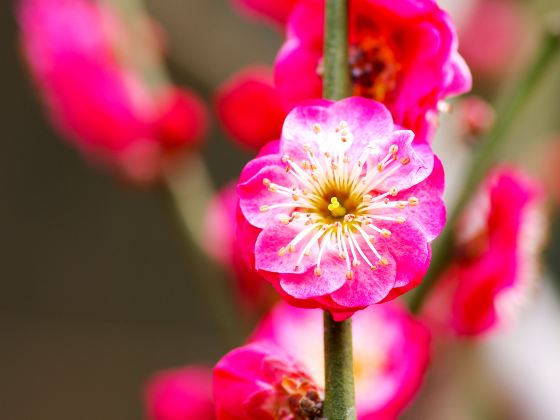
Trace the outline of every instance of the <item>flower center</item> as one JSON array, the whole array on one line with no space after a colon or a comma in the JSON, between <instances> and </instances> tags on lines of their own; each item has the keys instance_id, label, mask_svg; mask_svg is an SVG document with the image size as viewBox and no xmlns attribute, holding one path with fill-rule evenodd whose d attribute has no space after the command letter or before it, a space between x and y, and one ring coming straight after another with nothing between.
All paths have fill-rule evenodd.
<instances>
[{"instance_id":1,"label":"flower center","mask_svg":"<svg viewBox=\"0 0 560 420\"><path fill-rule=\"evenodd\" d=\"M405 219L399 212L408 206L418 205L418 198L396 199L399 193L398 189L382 187L394 175L411 162L407 156L399 156L398 145L391 145L384 155L373 142L352 163L347 153L353 142L353 136L346 122L342 121L332 132L323 133L319 124L314 124L313 130L317 136L321 136L316 143L321 147L319 155L308 145L303 145L303 151L307 158L298 162L286 154L282 159L293 185L289 186L276 184L265 178L262 183L271 192L286 197L275 204L261 206L260 211L266 212L272 209L287 209L277 217L281 224L295 226L298 232L290 242L278 250L280 258L289 253L299 252L295 268L301 270L303 259L313 254L316 259L314 274L321 277L321 262L325 253L334 252L346 266L346 276L350 281L354 276L354 269L363 263L376 271L378 264L389 265L389 259L379 252L375 242L380 239L390 239L392 232L381 226L390 223L403 224Z\"/></svg>"},{"instance_id":2,"label":"flower center","mask_svg":"<svg viewBox=\"0 0 560 420\"><path fill-rule=\"evenodd\" d=\"M328 206L328 209L333 217L338 218L340 218L346 215L347 211L340 203L337 198L338 197L332 197Z\"/></svg>"},{"instance_id":3,"label":"flower center","mask_svg":"<svg viewBox=\"0 0 560 420\"><path fill-rule=\"evenodd\" d=\"M389 93L390 93L396 88L397 80L401 66L397 61L392 50L382 38L370 35L366 35L357 43L350 46L349 58L349 62L351 66L351 74L353 85L353 94L356 96L362 96L380 101L384 101Z\"/></svg>"},{"instance_id":4,"label":"flower center","mask_svg":"<svg viewBox=\"0 0 560 420\"><path fill-rule=\"evenodd\" d=\"M322 418L323 409L322 392L317 386L308 379L289 376L285 376L280 383L281 392L286 395L287 401L286 407L281 408L279 413L279 418L292 418L296 420L317 420Z\"/></svg>"}]
</instances>

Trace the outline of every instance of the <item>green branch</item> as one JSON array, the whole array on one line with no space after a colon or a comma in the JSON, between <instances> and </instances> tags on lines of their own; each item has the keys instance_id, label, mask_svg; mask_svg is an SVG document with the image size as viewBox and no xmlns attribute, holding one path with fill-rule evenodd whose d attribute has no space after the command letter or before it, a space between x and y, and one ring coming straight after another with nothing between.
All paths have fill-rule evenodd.
<instances>
[{"instance_id":1,"label":"green branch","mask_svg":"<svg viewBox=\"0 0 560 420\"><path fill-rule=\"evenodd\" d=\"M352 328L351 319L341 322L334 321L329 313L325 312L324 319L325 375L325 387L324 418L328 420L356 420L354 389L352 344ZM323 96L328 99L339 100L350 95L350 77L348 59L348 0L326 0L325 27L324 63Z\"/></svg>"}]
</instances>

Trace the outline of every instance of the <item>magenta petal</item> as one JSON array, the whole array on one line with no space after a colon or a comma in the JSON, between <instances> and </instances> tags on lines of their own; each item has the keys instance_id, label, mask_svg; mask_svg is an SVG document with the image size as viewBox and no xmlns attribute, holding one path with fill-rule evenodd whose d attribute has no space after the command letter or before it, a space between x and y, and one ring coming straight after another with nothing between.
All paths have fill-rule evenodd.
<instances>
[{"instance_id":1,"label":"magenta petal","mask_svg":"<svg viewBox=\"0 0 560 420\"><path fill-rule=\"evenodd\" d=\"M291 208L279 208L262 211L262 206L269 206L286 202L285 196L270 192L264 183L266 179L282 185L289 184L286 180L286 173L284 169L278 166L266 166L246 182L238 184L238 192L240 200L240 207L247 220L255 227L263 228L271 223L278 223L276 217L280 214L290 212ZM269 157L263 157L262 161Z\"/></svg>"},{"instance_id":2,"label":"magenta petal","mask_svg":"<svg viewBox=\"0 0 560 420\"><path fill-rule=\"evenodd\" d=\"M354 276L352 280L347 280L343 286L332 294L333 301L338 304L347 307L364 307L382 301L394 286L396 274L396 264L391 254L386 253L384 256L388 259L388 265L377 264L377 269L373 270L363 262L359 267L353 267Z\"/></svg>"},{"instance_id":3,"label":"magenta petal","mask_svg":"<svg viewBox=\"0 0 560 420\"><path fill-rule=\"evenodd\" d=\"M427 178L432 171L433 166L434 156L428 144L417 144L413 143L414 135L410 130L399 130L394 132L389 138L385 147L380 145L380 152L370 157L367 163L369 167L376 168L378 164L386 155L391 145L396 145L398 149L397 161L390 164L385 171L390 171L394 165L400 165L401 168L378 185L375 190L383 191L387 191L394 187L400 190L405 189L417 184ZM408 159L409 163L405 165L401 163L403 159Z\"/></svg>"},{"instance_id":4,"label":"magenta petal","mask_svg":"<svg viewBox=\"0 0 560 420\"><path fill-rule=\"evenodd\" d=\"M280 255L280 249L286 247L290 242L302 230L292 224L285 226L277 223L266 226L262 232L260 233L255 245L255 269L281 273L305 273L308 269L316 264L317 245L311 248L311 254L308 256L303 256L302 260L298 262L299 257L303 253L303 249L308 240L304 240L297 245L294 252L286 252ZM313 232L307 237L311 238Z\"/></svg>"},{"instance_id":5,"label":"magenta petal","mask_svg":"<svg viewBox=\"0 0 560 420\"><path fill-rule=\"evenodd\" d=\"M405 217L414 220L414 223L423 230L427 241L430 242L437 237L445 225L446 219L446 209L442 197L444 186L444 174L443 167L439 159L435 156L433 171L425 182L418 184L411 188L403 191L396 197L405 200L411 197L416 197L419 201L419 205L412 207L407 207L403 213Z\"/></svg>"},{"instance_id":6,"label":"magenta petal","mask_svg":"<svg viewBox=\"0 0 560 420\"><path fill-rule=\"evenodd\" d=\"M280 279L280 285L285 292L297 299L306 299L326 295L335 291L341 287L346 282L346 270L345 263L333 252L329 252L323 257L320 265L321 275L317 276L314 272L313 268L308 269L305 273L299 275L283 274Z\"/></svg>"}]
</instances>

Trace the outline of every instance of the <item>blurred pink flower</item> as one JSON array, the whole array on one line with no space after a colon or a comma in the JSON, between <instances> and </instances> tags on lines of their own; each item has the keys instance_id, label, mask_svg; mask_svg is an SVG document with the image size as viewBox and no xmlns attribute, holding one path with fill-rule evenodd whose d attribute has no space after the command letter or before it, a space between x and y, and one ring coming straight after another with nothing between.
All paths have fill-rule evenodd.
<instances>
[{"instance_id":1,"label":"blurred pink flower","mask_svg":"<svg viewBox=\"0 0 560 420\"><path fill-rule=\"evenodd\" d=\"M482 98L474 95L473 95L462 98L457 105L457 112L459 123L459 128L463 136L470 137L479 137L487 133L494 123L495 117L495 112L492 106Z\"/></svg>"},{"instance_id":2,"label":"blurred pink flower","mask_svg":"<svg viewBox=\"0 0 560 420\"><path fill-rule=\"evenodd\" d=\"M322 308L330 311L337 320L349 317L352 313L369 305L392 299L417 285L427 269L431 257L430 243L439 233L445 220L445 209L441 197L443 189L443 173L441 165L427 144L413 142L414 133L394 126L389 112L383 105L368 99L355 97L336 102L321 100L295 108L286 119L280 141L268 145L266 150L245 166L238 184L241 214L246 222L239 225L238 252L255 257L254 267L264 277L271 282L284 298L297 306Z\"/></svg>"},{"instance_id":3,"label":"blurred pink flower","mask_svg":"<svg viewBox=\"0 0 560 420\"><path fill-rule=\"evenodd\" d=\"M120 17L109 8L101 3L82 0L21 0L18 11L24 55L53 122L62 133L90 158L117 169L130 179L138 181L148 181L157 177L176 153L200 139L204 133L206 122L205 110L200 102L192 93L169 87L164 82L159 89L151 89L143 78L142 69L135 66L128 58L134 45ZM149 48L141 44L139 48Z\"/></svg>"},{"instance_id":4,"label":"blurred pink flower","mask_svg":"<svg viewBox=\"0 0 560 420\"><path fill-rule=\"evenodd\" d=\"M360 420L383 420L396 419L412 399L420 386L429 361L430 347L430 337L427 329L398 305L391 303L376 305L358 313L353 318L353 347L357 413ZM282 302L260 323L251 338L252 342L271 342L285 351L304 366L318 384L324 384L324 368L322 314L320 310L298 309Z\"/></svg>"},{"instance_id":5,"label":"blurred pink flower","mask_svg":"<svg viewBox=\"0 0 560 420\"><path fill-rule=\"evenodd\" d=\"M418 140L429 140L435 124L438 102L450 96L467 92L471 86L471 76L469 70L457 51L457 38L454 27L448 15L440 9L434 0L355 0L350 3L350 22L349 31L351 75L354 95L367 97L383 102L390 110L396 124L414 131ZM287 39L277 57L275 67L275 82L288 107L293 107L303 100L322 97L322 71L324 11L324 0L301 0L295 7L288 24Z\"/></svg>"},{"instance_id":6,"label":"blurred pink flower","mask_svg":"<svg viewBox=\"0 0 560 420\"><path fill-rule=\"evenodd\" d=\"M477 336L494 329L514 316L518 308L530 292L537 273L537 261L542 245L546 228L542 209L543 194L539 185L519 170L508 167L501 167L489 175L478 194L464 213L458 228L456 260L441 280L438 288L425 306L426 316L445 330L449 327L459 335Z\"/></svg>"},{"instance_id":7,"label":"blurred pink flower","mask_svg":"<svg viewBox=\"0 0 560 420\"><path fill-rule=\"evenodd\" d=\"M524 33L525 23L524 10L517 0L475 0L475 6L466 21L461 27L459 33L461 43L460 50L469 65L477 75L490 76L496 77L507 71L514 61L519 60L519 54L524 55L528 50L522 46L527 33Z\"/></svg>"},{"instance_id":8,"label":"blurred pink flower","mask_svg":"<svg viewBox=\"0 0 560 420\"><path fill-rule=\"evenodd\" d=\"M215 410L212 395L212 371L205 367L191 366L185 368L160 372L150 379L145 390L145 403L147 418L151 420L215 420Z\"/></svg>"},{"instance_id":9,"label":"blurred pink flower","mask_svg":"<svg viewBox=\"0 0 560 420\"><path fill-rule=\"evenodd\" d=\"M279 94L273 83L271 69L264 67L249 67L236 74L218 89L215 100L216 108L219 119L226 132L235 140L243 146L253 149L258 149L271 140L277 140L280 136L282 124L287 113Z\"/></svg>"},{"instance_id":10,"label":"blurred pink flower","mask_svg":"<svg viewBox=\"0 0 560 420\"><path fill-rule=\"evenodd\" d=\"M238 244L236 240L238 201L235 185L231 184L222 188L214 197L209 206L205 223L205 249L209 255L225 267L229 269L236 283L235 287L243 309L249 314L262 313L272 305L275 295L274 291L270 286L260 275L250 268L254 263L252 256L239 252Z\"/></svg>"},{"instance_id":11,"label":"blurred pink flower","mask_svg":"<svg viewBox=\"0 0 560 420\"><path fill-rule=\"evenodd\" d=\"M233 350L222 358L214 369L213 381L214 399L216 406L217 420L280 420L314 418L321 410L322 391L311 378L305 368L281 349L268 343L252 343Z\"/></svg>"},{"instance_id":12,"label":"blurred pink flower","mask_svg":"<svg viewBox=\"0 0 560 420\"><path fill-rule=\"evenodd\" d=\"M282 27L287 23L290 14L298 0L231 0L235 7L243 13L256 18L267 20Z\"/></svg>"}]
</instances>

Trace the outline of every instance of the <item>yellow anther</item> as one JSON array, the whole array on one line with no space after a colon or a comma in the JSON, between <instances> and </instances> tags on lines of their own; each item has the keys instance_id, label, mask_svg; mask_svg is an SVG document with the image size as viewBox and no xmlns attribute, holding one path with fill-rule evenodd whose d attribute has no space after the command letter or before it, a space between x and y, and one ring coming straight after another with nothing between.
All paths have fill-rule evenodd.
<instances>
[{"instance_id":1,"label":"yellow anther","mask_svg":"<svg viewBox=\"0 0 560 420\"><path fill-rule=\"evenodd\" d=\"M271 184L271 180L267 178L264 178L263 181L263 185L267 186L267 187Z\"/></svg>"},{"instance_id":2,"label":"yellow anther","mask_svg":"<svg viewBox=\"0 0 560 420\"><path fill-rule=\"evenodd\" d=\"M342 130L343 129L348 127L348 123L346 121L342 120L339 124L339 126Z\"/></svg>"},{"instance_id":3,"label":"yellow anther","mask_svg":"<svg viewBox=\"0 0 560 420\"><path fill-rule=\"evenodd\" d=\"M414 206L418 205L419 203L419 199L415 197L410 197L408 200L409 205Z\"/></svg>"},{"instance_id":4,"label":"yellow anther","mask_svg":"<svg viewBox=\"0 0 560 420\"><path fill-rule=\"evenodd\" d=\"M291 244L287 247L288 252L292 253L295 252L295 245Z\"/></svg>"},{"instance_id":5,"label":"yellow anther","mask_svg":"<svg viewBox=\"0 0 560 420\"><path fill-rule=\"evenodd\" d=\"M372 271L373 271L377 270L377 266L372 266L370 267Z\"/></svg>"},{"instance_id":6,"label":"yellow anther","mask_svg":"<svg viewBox=\"0 0 560 420\"><path fill-rule=\"evenodd\" d=\"M384 170L384 165L382 163L378 163L377 168L378 171L381 172Z\"/></svg>"},{"instance_id":7,"label":"yellow anther","mask_svg":"<svg viewBox=\"0 0 560 420\"><path fill-rule=\"evenodd\" d=\"M267 212L269 210L269 206L265 205L261 205L263 206L260 206L259 211L265 213L263 212Z\"/></svg>"},{"instance_id":8,"label":"yellow anther","mask_svg":"<svg viewBox=\"0 0 560 420\"><path fill-rule=\"evenodd\" d=\"M401 159L401 163L402 165L406 165L410 163L410 158L408 157L403 157L405 158Z\"/></svg>"},{"instance_id":9,"label":"yellow anther","mask_svg":"<svg viewBox=\"0 0 560 420\"><path fill-rule=\"evenodd\" d=\"M399 192L397 188L396 187L392 187L389 192L392 196L396 196L398 193Z\"/></svg>"},{"instance_id":10,"label":"yellow anther","mask_svg":"<svg viewBox=\"0 0 560 420\"><path fill-rule=\"evenodd\" d=\"M314 124L313 126L313 130L315 134L319 134L321 132L321 128L320 124Z\"/></svg>"},{"instance_id":11,"label":"yellow anther","mask_svg":"<svg viewBox=\"0 0 560 420\"><path fill-rule=\"evenodd\" d=\"M348 270L346 273L346 279L348 280L352 280L354 277L354 272L352 270Z\"/></svg>"},{"instance_id":12,"label":"yellow anther","mask_svg":"<svg viewBox=\"0 0 560 420\"><path fill-rule=\"evenodd\" d=\"M278 214L278 218L281 224L286 225L290 223L291 221L291 217L288 217L290 216L284 214L280 214L279 216Z\"/></svg>"},{"instance_id":13,"label":"yellow anther","mask_svg":"<svg viewBox=\"0 0 560 420\"><path fill-rule=\"evenodd\" d=\"M395 154L398 152L398 146L394 144L390 146L389 152L394 155Z\"/></svg>"},{"instance_id":14,"label":"yellow anther","mask_svg":"<svg viewBox=\"0 0 560 420\"><path fill-rule=\"evenodd\" d=\"M317 277L321 276L321 271L320 267L315 267L314 272L314 273Z\"/></svg>"},{"instance_id":15,"label":"yellow anther","mask_svg":"<svg viewBox=\"0 0 560 420\"><path fill-rule=\"evenodd\" d=\"M285 255L287 251L285 247L281 247L278 252L278 255L281 257Z\"/></svg>"},{"instance_id":16,"label":"yellow anther","mask_svg":"<svg viewBox=\"0 0 560 420\"><path fill-rule=\"evenodd\" d=\"M396 222L400 224L401 224L405 223L406 219L404 217L400 216L399 215L396 219Z\"/></svg>"},{"instance_id":17,"label":"yellow anther","mask_svg":"<svg viewBox=\"0 0 560 420\"><path fill-rule=\"evenodd\" d=\"M356 259L355 258L352 262L352 264L354 267L358 267L360 265L360 261Z\"/></svg>"},{"instance_id":18,"label":"yellow anther","mask_svg":"<svg viewBox=\"0 0 560 420\"><path fill-rule=\"evenodd\" d=\"M381 235L386 238L392 237L391 236L392 232L386 229L382 229L381 231Z\"/></svg>"},{"instance_id":19,"label":"yellow anther","mask_svg":"<svg viewBox=\"0 0 560 420\"><path fill-rule=\"evenodd\" d=\"M389 262L387 258L386 257L382 257L379 261L381 262L379 263L385 266L389 265Z\"/></svg>"}]
</instances>

